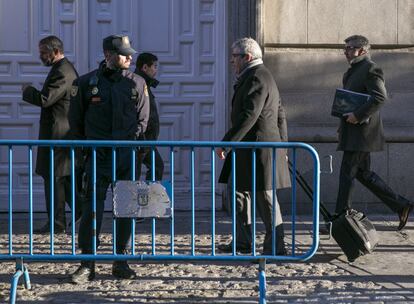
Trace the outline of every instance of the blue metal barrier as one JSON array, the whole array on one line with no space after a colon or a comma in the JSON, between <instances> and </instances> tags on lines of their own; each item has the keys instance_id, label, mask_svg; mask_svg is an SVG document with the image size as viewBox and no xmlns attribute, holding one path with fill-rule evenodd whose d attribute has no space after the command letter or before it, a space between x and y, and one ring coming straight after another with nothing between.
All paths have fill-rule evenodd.
<instances>
[{"instance_id":1,"label":"blue metal barrier","mask_svg":"<svg viewBox=\"0 0 414 304\"><path fill-rule=\"evenodd\" d=\"M0 249L0 260L16 260L16 271L11 282L10 303L15 303L19 278L23 275L26 289L30 289L30 277L24 261L102 260L109 261L117 260L180 261L259 261L259 303L266 303L266 284L265 267L266 261L304 261L315 255L319 241L319 216L320 168L318 154L311 146L303 143L237 142L147 141L54 141L31 140L27 141L11 140L0 140L0 152L7 150L8 160L8 244L6 249ZM94 215L96 215L96 167L97 150L104 148L112 149L112 181L116 182L116 158L117 148L131 148L131 180L135 180L135 149L146 147L152 152L152 176L155 176L154 158L155 159L154 147L166 150L170 171L167 179L170 183L171 215L169 221L170 245L169 252L157 253L156 219L152 217L151 242L151 253L137 253L135 234L135 221L132 222L131 254L116 254L115 218L112 225L112 250L97 250L96 232L93 239L93 254L81 254L77 251L76 226L72 224L68 249L62 253L55 252L53 209L54 151L55 147L68 147L71 158L71 221L75 224L75 149L80 147L90 149L92 161L92 181L93 189L92 202ZM216 254L216 182L216 156L215 149L219 147L230 148L232 157L232 181L237 178L235 150L248 149L252 151L252 254L244 255L236 252L236 242L233 242L232 254ZM276 254L276 244L272 241L272 255L261 255L256 252L257 229L256 216L256 157L257 149L272 148L273 156L272 166L273 170L273 189L276 189L276 149L288 149L293 166L291 197L291 233L290 254L281 256ZM50 146L50 173L51 187L50 194L51 200L50 213L52 218L50 222L50 244L49 252L35 252L33 241L33 160L32 153L35 146ZM13 162L14 148L21 146L28 151L28 193L29 227L27 251L13 247ZM190 166L189 171L190 180L188 186L190 191L191 209L191 241L189 252L178 250L175 246L175 220L174 211L176 191L175 182L175 160L178 153L189 153ZM196 247L196 221L195 212L197 208L195 170L196 152L207 151L210 159L210 171L211 245L209 250L202 250ZM298 245L296 237L297 189L295 176L298 150L305 152L310 160L306 165L311 166L314 196L311 209L312 221L312 232L306 248ZM236 241L236 211L235 184L232 182L231 200L232 204L231 237ZM276 226L276 214L275 203L277 198L273 190L273 206L272 223ZM96 216L93 217L93 227L96 231ZM275 241L275 228L272 234Z\"/></svg>"}]
</instances>

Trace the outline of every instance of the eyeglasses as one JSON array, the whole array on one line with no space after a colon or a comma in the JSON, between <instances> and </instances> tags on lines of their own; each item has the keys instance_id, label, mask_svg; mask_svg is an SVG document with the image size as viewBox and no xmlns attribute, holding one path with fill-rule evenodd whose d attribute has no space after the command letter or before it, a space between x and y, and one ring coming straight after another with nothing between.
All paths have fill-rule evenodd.
<instances>
[{"instance_id":1,"label":"eyeglasses","mask_svg":"<svg viewBox=\"0 0 414 304\"><path fill-rule=\"evenodd\" d=\"M245 56L245 54L241 53L232 53L231 56L235 58L236 57L240 56L241 57Z\"/></svg>"},{"instance_id":2,"label":"eyeglasses","mask_svg":"<svg viewBox=\"0 0 414 304\"><path fill-rule=\"evenodd\" d=\"M345 51L349 51L359 49L362 47L349 46L346 46L342 49Z\"/></svg>"}]
</instances>

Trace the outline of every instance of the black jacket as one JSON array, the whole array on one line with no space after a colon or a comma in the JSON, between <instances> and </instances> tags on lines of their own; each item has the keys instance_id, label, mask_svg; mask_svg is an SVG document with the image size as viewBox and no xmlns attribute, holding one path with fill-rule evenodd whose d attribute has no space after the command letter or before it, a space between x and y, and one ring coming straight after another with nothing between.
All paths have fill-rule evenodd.
<instances>
[{"instance_id":1,"label":"black jacket","mask_svg":"<svg viewBox=\"0 0 414 304\"><path fill-rule=\"evenodd\" d=\"M347 123L345 118L341 118L340 126L338 130L339 140L338 150L345 151L354 151L371 152L383 150L385 141L384 137L382 120L380 114L380 108L385 103L387 96L383 74L383 71L370 59L368 55L363 55L356 58L348 70L343 77L343 87L348 90L371 95L370 100L355 111L355 115L360 122L368 118L368 123L358 124L353 124Z\"/></svg>"},{"instance_id":2,"label":"black jacket","mask_svg":"<svg viewBox=\"0 0 414 304\"><path fill-rule=\"evenodd\" d=\"M74 67L65 57L54 64L49 72L41 91L31 86L25 89L23 93L23 100L37 106L41 107L39 134L39 139L46 140L54 140L69 139L69 125L68 116L70 101L70 95L72 83L78 76ZM70 156L68 148L60 148L56 147L54 157L54 172L55 176L65 176L70 175ZM50 149L47 147L39 147L37 152L36 173L45 177L49 176Z\"/></svg>"},{"instance_id":3,"label":"black jacket","mask_svg":"<svg viewBox=\"0 0 414 304\"><path fill-rule=\"evenodd\" d=\"M149 99L147 87L144 79L128 70L123 70L113 71L106 68L105 64L101 63L100 68L82 76L75 80L73 84L70 114L70 122L71 130L75 139L110 140L126 140L143 139L144 134L146 129L149 115Z\"/></svg>"},{"instance_id":4,"label":"black jacket","mask_svg":"<svg viewBox=\"0 0 414 304\"><path fill-rule=\"evenodd\" d=\"M147 75L141 71L136 70L135 73L139 75L145 79L148 89L150 105L150 111L148 123L147 128L145 134L145 139L150 140L157 140L159 136L160 128L159 116L156 102L155 97L152 92L151 87L155 88L159 82L155 79L151 78Z\"/></svg>"},{"instance_id":5,"label":"black jacket","mask_svg":"<svg viewBox=\"0 0 414 304\"><path fill-rule=\"evenodd\" d=\"M234 93L232 100L231 122L232 126L222 139L224 141L277 142L287 140L286 119L285 113L280 101L279 91L273 77L267 68L262 64L251 68L244 73L239 80ZM258 149L256 157L256 189L260 191L272 189L272 149ZM252 158L250 150L240 149L236 151L236 189L239 191L250 191L252 186ZM276 187L281 188L290 187L290 177L287 166L285 151L277 150ZM229 153L225 161L219 180L222 183L227 183L231 172L231 158Z\"/></svg>"}]
</instances>

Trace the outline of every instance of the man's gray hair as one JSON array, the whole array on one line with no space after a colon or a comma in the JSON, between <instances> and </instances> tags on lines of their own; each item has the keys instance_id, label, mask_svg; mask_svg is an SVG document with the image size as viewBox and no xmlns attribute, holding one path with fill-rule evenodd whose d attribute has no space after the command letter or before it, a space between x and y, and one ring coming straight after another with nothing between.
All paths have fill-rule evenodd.
<instances>
[{"instance_id":1,"label":"man's gray hair","mask_svg":"<svg viewBox=\"0 0 414 304\"><path fill-rule=\"evenodd\" d=\"M369 41L365 36L359 35L352 35L344 40L344 42L350 44L355 47L361 48L365 51L369 51L369 50L371 47Z\"/></svg>"},{"instance_id":2,"label":"man's gray hair","mask_svg":"<svg viewBox=\"0 0 414 304\"><path fill-rule=\"evenodd\" d=\"M262 51L259 45L254 39L249 37L245 37L235 41L232 45L232 49L237 49L239 50L241 54L251 54L253 59L261 59L262 57Z\"/></svg>"}]
</instances>

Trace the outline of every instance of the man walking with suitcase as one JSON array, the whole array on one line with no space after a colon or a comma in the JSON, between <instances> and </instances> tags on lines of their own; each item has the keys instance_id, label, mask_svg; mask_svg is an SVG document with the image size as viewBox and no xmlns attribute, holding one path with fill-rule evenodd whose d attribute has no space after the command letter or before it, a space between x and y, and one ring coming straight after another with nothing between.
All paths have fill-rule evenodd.
<instances>
[{"instance_id":1,"label":"man walking with suitcase","mask_svg":"<svg viewBox=\"0 0 414 304\"><path fill-rule=\"evenodd\" d=\"M350 67L343 77L343 89L371 95L369 101L360 106L357 110L351 113L346 113L341 120L338 132L339 138L338 151L344 151L340 171L339 188L336 207L336 214L351 208L351 200L355 177L359 181L386 204L391 210L399 215L399 224L397 230L402 230L407 223L409 215L413 209L413 204L405 198L395 192L374 172L370 168L370 152L382 151L385 143L382 121L380 115L380 109L387 99L387 95L382 70L371 59L369 53L370 45L366 36L354 35L345 39L344 54L349 63Z\"/></svg>"}]
</instances>

